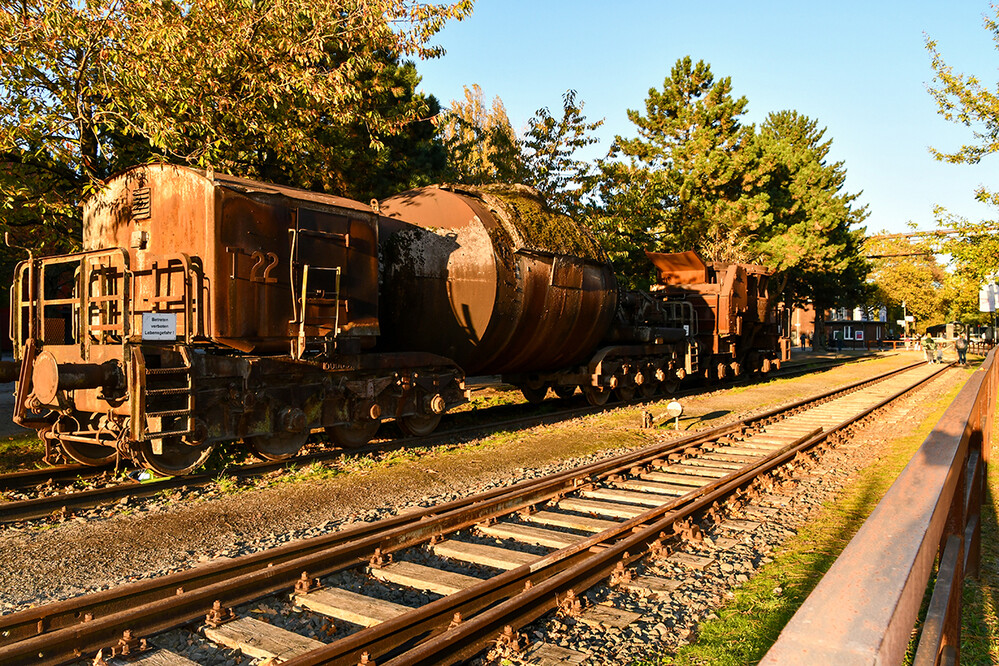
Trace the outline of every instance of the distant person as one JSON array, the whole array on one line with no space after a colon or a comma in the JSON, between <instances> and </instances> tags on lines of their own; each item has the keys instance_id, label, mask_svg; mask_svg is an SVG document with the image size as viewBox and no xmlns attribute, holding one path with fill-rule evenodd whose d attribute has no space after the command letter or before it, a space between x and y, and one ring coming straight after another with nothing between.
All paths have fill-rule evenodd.
<instances>
[{"instance_id":1,"label":"distant person","mask_svg":"<svg viewBox=\"0 0 999 666\"><path fill-rule=\"evenodd\" d=\"M968 341L966 335L962 333L956 340L954 344L958 359L958 364L965 366L967 365L966 356L968 345Z\"/></svg>"},{"instance_id":2,"label":"distant person","mask_svg":"<svg viewBox=\"0 0 999 666\"><path fill-rule=\"evenodd\" d=\"M921 341L927 363L931 364L935 362L935 358L936 344L931 335L927 332L925 336Z\"/></svg>"}]
</instances>

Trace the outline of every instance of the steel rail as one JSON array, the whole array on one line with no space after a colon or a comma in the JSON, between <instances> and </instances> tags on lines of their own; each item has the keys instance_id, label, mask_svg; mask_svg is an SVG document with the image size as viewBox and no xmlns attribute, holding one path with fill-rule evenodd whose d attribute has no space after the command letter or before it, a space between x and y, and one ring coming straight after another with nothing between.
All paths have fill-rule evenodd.
<instances>
[{"instance_id":1,"label":"steel rail","mask_svg":"<svg viewBox=\"0 0 999 666\"><path fill-rule=\"evenodd\" d=\"M108 465L97 467L75 464L68 464L34 469L21 470L0 474L0 492L5 491L25 489L52 481L75 480L79 475L88 478L96 476L113 467Z\"/></svg>"},{"instance_id":2,"label":"steel rail","mask_svg":"<svg viewBox=\"0 0 999 666\"><path fill-rule=\"evenodd\" d=\"M456 661L479 652L481 635L474 641L467 641L470 628L486 625L476 634L486 633L491 639L506 625L520 627L551 609L558 594L585 589L606 576L619 560L627 564L641 557L641 551L632 556L628 548L645 547L674 523L711 504L732 481L754 475L755 467L745 468L651 509L610 529L539 558L536 562L510 570L403 615L362 630L325 647L287 662L296 666L311 666L322 664L356 663L365 651L374 656L383 654L412 639L434 634L414 650L407 652L401 663L422 663L427 653L453 654ZM459 625L460 632L439 635L449 627L455 613L472 618ZM518 602L499 613L487 610L498 601L507 602L515 597ZM816 435L814 431L791 445L798 445ZM520 615L520 623L515 619L511 622L510 610ZM430 647L442 639L445 645ZM601 575L590 583L595 571Z\"/></svg>"},{"instance_id":3,"label":"steel rail","mask_svg":"<svg viewBox=\"0 0 999 666\"><path fill-rule=\"evenodd\" d=\"M559 596L572 590L577 594L607 578L619 563L627 566L644 556L649 547L677 522L699 513L759 476L777 469L800 453L836 435L901 397L916 390L943 371L943 368L852 416L825 432L813 431L753 464L650 510L613 528L541 558L537 562L514 569L413 611L360 631L324 647L285 662L289 666L354 665L365 652L378 660L405 642L420 638L418 646L386 662L385 666L425 664L451 664L474 656L507 627L518 629L551 610L557 605ZM455 613L468 618L455 627L452 622Z\"/></svg>"},{"instance_id":4,"label":"steel rail","mask_svg":"<svg viewBox=\"0 0 999 666\"><path fill-rule=\"evenodd\" d=\"M719 427L546 478L533 480L481 495L329 535L228 561L224 561L150 581L131 584L87 596L22 611L0 618L0 663L15 663L24 658L40 659L44 663L57 663L81 651L96 650L114 640L127 628L140 636L166 630L201 616L215 599L234 606L292 586L304 569L311 575L322 575L367 561L377 547L385 554L424 541L432 534L453 531L545 500L579 486L582 482L626 471L643 459L647 461L679 448L744 429L749 424L764 421L786 410L793 410L809 402L821 402L904 372L908 366L800 401L733 424ZM80 623L89 614L93 619Z\"/></svg>"},{"instance_id":5,"label":"steel rail","mask_svg":"<svg viewBox=\"0 0 999 666\"><path fill-rule=\"evenodd\" d=\"M118 612L134 603L144 603L174 596L180 586L189 594L198 589L293 560L311 564L311 560L304 559L344 545L363 541L368 555L377 547L382 547L382 552L390 552L393 537L398 542L406 542L399 535L410 529L427 525L430 520L467 510L474 505L485 507L534 492L537 487L574 488L576 480L604 474L619 473L645 458L660 456L699 441L737 432L743 424L737 423L710 429L612 459L597 462L552 476L529 480L506 488L497 488L482 494L371 523L359 525L343 531L228 560L223 560L153 580L134 583L44 606L40 606L0 617L0 646L40 634L77 625L88 612L96 618ZM296 563L293 582L301 572ZM0 659L6 654L0 647Z\"/></svg>"},{"instance_id":6,"label":"steel rail","mask_svg":"<svg viewBox=\"0 0 999 666\"><path fill-rule=\"evenodd\" d=\"M301 455L285 461L258 462L229 466L218 472L196 474L142 482L134 481L103 487L0 503L0 524L46 518L83 509L89 509L127 497L134 498L151 497L163 492L187 486L203 486L215 481L220 477L252 478L283 469L365 452L387 450L426 441L437 441L444 437L495 430L512 426L533 426L564 420L629 404L639 404L640 399L629 403L616 403L603 407L588 406L566 409L547 414L522 417L486 424L471 425L441 431L422 437L407 437L380 441L376 444L357 449L325 451ZM68 465L45 469L20 471L0 476L0 490L21 489L51 480L70 480L96 478L113 466L90 467L81 465ZM805 374L825 368L809 364L800 368L793 368L786 376L770 372L765 379ZM700 389L691 389L673 395L677 398L700 393ZM844 363L834 363L827 367L837 367Z\"/></svg>"}]
</instances>

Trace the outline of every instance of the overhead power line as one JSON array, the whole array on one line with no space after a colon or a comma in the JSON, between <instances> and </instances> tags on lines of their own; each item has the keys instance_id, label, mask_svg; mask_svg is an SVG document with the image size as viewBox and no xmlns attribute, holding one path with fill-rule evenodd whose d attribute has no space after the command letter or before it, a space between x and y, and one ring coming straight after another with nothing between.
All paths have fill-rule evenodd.
<instances>
[{"instance_id":1,"label":"overhead power line","mask_svg":"<svg viewBox=\"0 0 999 666\"><path fill-rule=\"evenodd\" d=\"M899 238L911 238L931 236L942 236L962 233L966 230L956 229L939 229L937 230L929 230L900 233L882 234L876 234L865 237L865 240L883 240ZM999 225L990 225L981 227L981 231L999 231Z\"/></svg>"}]
</instances>

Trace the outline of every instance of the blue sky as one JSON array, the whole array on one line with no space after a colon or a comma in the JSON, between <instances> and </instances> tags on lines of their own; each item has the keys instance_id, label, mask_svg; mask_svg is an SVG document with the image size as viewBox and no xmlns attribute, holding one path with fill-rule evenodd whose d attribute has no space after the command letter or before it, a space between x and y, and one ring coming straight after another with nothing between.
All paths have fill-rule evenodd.
<instances>
[{"instance_id":1,"label":"blue sky","mask_svg":"<svg viewBox=\"0 0 999 666\"><path fill-rule=\"evenodd\" d=\"M791 108L818 120L833 141L832 159L846 162L848 191L863 191L861 202L869 205L868 231L904 231L910 219L922 230L934 227L933 207L936 203L970 219L994 219L997 213L972 199L977 185L999 188L999 154L973 166L939 163L928 153L928 145L950 150L972 140L971 130L943 120L925 86L933 79L923 33L936 40L948 63L958 71L976 74L994 87L999 75L999 51L982 25L982 15L992 12L987 1L956 0L940 1L740 2L716 1L711 3L631 0L604 2L593 0L477 0L472 17L448 26L434 41L448 51L440 60L418 63L424 91L436 95L444 106L463 95L463 85L480 84L487 102L499 95L515 129L520 131L538 108L547 106L557 116L564 90L576 89L588 120L606 119L598 133L602 141L589 158L604 155L615 135L636 136L625 110L643 108L649 88L660 87L675 61L684 55L709 62L716 77L731 76L735 94L749 98L746 122L761 123L769 112Z\"/></svg>"}]
</instances>

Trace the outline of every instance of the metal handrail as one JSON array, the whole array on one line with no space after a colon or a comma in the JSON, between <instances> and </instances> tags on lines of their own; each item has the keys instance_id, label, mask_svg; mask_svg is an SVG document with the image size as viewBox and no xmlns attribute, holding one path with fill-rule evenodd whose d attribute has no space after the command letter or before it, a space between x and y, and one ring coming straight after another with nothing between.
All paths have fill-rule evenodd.
<instances>
[{"instance_id":1,"label":"metal handrail","mask_svg":"<svg viewBox=\"0 0 999 666\"><path fill-rule=\"evenodd\" d=\"M45 329L44 325L45 307L57 305L70 305L75 307L73 327L82 353L86 357L84 349L90 323L84 320L87 315L88 299L87 288L90 272L89 259L102 256L119 258L123 272L128 273L128 253L122 248L103 248L74 254L35 258L18 264L11 290L11 312L10 332L15 345L15 356L18 357L18 348L24 345L28 339L44 339ZM44 291L44 270L53 266L77 264L76 288L74 296L62 298L46 298ZM25 279L27 283L27 293L25 293Z\"/></svg>"},{"instance_id":2,"label":"metal handrail","mask_svg":"<svg viewBox=\"0 0 999 666\"><path fill-rule=\"evenodd\" d=\"M996 350L992 350L979 370L973 374L877 507L786 627L760 664L834 663L839 664L898 664L903 660L938 554L940 564L914 662L917 666L960 663L961 587L965 575L978 576L980 553L980 515L999 375Z\"/></svg>"},{"instance_id":3,"label":"metal handrail","mask_svg":"<svg viewBox=\"0 0 999 666\"><path fill-rule=\"evenodd\" d=\"M171 253L154 256L156 267L132 271L130 275L130 298L127 299L125 315L129 322L145 313L158 312L154 309L139 308L138 296L141 292L139 285L140 278L152 276L155 285L159 273L178 274L181 293L165 296L149 296L145 299L154 303L165 301L178 302L182 304L183 323L183 343L190 344L193 338L192 331L203 331L203 322L194 318L194 302L195 298L191 284L199 279L198 272L187 253ZM162 263L166 263L166 269L158 266ZM199 317L203 315L203 310L199 308ZM178 313L172 310L173 315ZM142 327L139 322L138 329Z\"/></svg>"},{"instance_id":4,"label":"metal handrail","mask_svg":"<svg viewBox=\"0 0 999 666\"><path fill-rule=\"evenodd\" d=\"M118 246L87 251L75 254L41 258L19 264L11 290L12 314L9 333L15 340L15 350L29 337L38 337L44 333L42 318L46 305L73 305L78 308L80 319L77 325L80 344L84 346L92 331L111 330L106 324L91 325L89 306L94 303L116 303L121 319L121 340L126 342L134 329L134 318L149 310L139 307L132 295L139 293L137 281L160 270L178 273L177 287L182 291L169 297L181 303L183 319L183 342L190 343L193 336L204 332L203 307L199 308L197 321L194 310L196 297L192 285L202 279L200 271L186 254L180 253L160 255L153 258L168 265L166 269L131 270L128 251ZM74 263L80 265L81 275L77 276L76 295L66 298L45 298L41 285L35 285L39 273L47 267ZM121 293L94 296L90 294L90 276L98 268L91 264L91 259L108 256L121 271ZM28 331L23 330L22 320L24 308L29 310ZM24 299L24 280L28 280L28 293ZM152 301L165 297L152 297Z\"/></svg>"}]
</instances>

